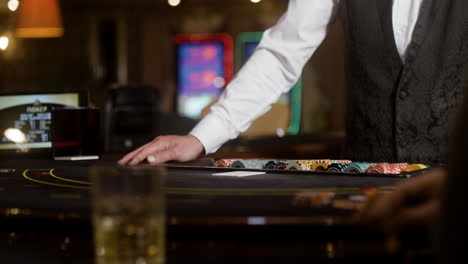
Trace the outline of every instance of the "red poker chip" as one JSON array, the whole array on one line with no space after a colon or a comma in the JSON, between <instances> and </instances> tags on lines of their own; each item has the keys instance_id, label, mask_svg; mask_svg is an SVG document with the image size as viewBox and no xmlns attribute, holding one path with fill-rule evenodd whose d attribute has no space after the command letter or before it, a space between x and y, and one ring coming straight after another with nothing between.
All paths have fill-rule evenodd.
<instances>
[{"instance_id":1,"label":"red poker chip","mask_svg":"<svg viewBox=\"0 0 468 264\"><path fill-rule=\"evenodd\" d=\"M379 174L399 174L410 164L406 163L381 163L383 164L378 164L370 166L367 170L366 172L368 173Z\"/></svg>"},{"instance_id":2,"label":"red poker chip","mask_svg":"<svg viewBox=\"0 0 468 264\"><path fill-rule=\"evenodd\" d=\"M215 162L215 167L222 167L227 168L231 167L233 162L240 160L241 159L221 159Z\"/></svg>"}]
</instances>

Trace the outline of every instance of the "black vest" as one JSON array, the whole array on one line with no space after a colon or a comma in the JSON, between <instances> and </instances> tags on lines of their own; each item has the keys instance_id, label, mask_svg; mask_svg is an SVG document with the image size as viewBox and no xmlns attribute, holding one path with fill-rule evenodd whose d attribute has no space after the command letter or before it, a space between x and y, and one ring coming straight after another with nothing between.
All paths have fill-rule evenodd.
<instances>
[{"instance_id":1,"label":"black vest","mask_svg":"<svg viewBox=\"0 0 468 264\"><path fill-rule=\"evenodd\" d=\"M462 98L462 93L468 71L468 0L424 0L414 32L412 42L408 48L406 61L403 63L398 53L395 42L392 23L392 0L342 0L339 13L344 25L346 48L346 73L348 84L347 157L356 160L381 161L399 161L432 163L445 162L450 128L458 105Z\"/></svg>"}]
</instances>

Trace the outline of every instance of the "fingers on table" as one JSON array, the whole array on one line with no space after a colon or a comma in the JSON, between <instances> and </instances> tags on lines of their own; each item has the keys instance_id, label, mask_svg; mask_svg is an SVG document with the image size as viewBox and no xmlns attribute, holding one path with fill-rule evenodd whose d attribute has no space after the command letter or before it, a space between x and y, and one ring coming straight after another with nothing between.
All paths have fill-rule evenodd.
<instances>
[{"instance_id":1,"label":"fingers on table","mask_svg":"<svg viewBox=\"0 0 468 264\"><path fill-rule=\"evenodd\" d=\"M175 150L173 148L162 150L158 152L156 152L152 155L154 156L156 160L155 163L160 163L172 160L179 160L179 158L176 154Z\"/></svg>"},{"instance_id":2,"label":"fingers on table","mask_svg":"<svg viewBox=\"0 0 468 264\"><path fill-rule=\"evenodd\" d=\"M156 163L165 162L156 154L166 151L168 148L168 143L164 141L157 138L148 145L135 154L131 160L130 159L129 165L133 166L138 164L145 160L153 164Z\"/></svg>"},{"instance_id":3,"label":"fingers on table","mask_svg":"<svg viewBox=\"0 0 468 264\"><path fill-rule=\"evenodd\" d=\"M118 162L119 165L125 165L137 155L140 151L146 147L151 144L151 143L152 142L148 143L127 154L121 159Z\"/></svg>"}]
</instances>

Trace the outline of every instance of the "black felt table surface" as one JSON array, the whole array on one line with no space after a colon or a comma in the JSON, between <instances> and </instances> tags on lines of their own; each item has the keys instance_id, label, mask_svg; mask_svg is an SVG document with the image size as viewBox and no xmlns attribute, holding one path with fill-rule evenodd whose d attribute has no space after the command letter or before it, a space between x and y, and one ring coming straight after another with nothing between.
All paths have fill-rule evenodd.
<instances>
[{"instance_id":1,"label":"black felt table surface","mask_svg":"<svg viewBox=\"0 0 468 264\"><path fill-rule=\"evenodd\" d=\"M292 205L296 194L303 191L332 188L345 189L358 187L391 186L402 179L386 177L347 176L328 174L287 173L282 171L267 171L265 174L245 177L236 177L214 176L213 173L233 171L229 169L175 167L169 167L166 182L167 204L167 215L172 216L312 216L335 216L350 215L349 211L326 208L298 208ZM2 160L0 164L0 168L14 168L15 172L0 172L0 208L14 208L60 212L78 212L90 215L91 210L90 191L90 184L83 184L78 182L90 182L88 171L90 166L117 166L115 161L72 161L30 160ZM50 171L59 178L50 176Z\"/></svg>"}]
</instances>

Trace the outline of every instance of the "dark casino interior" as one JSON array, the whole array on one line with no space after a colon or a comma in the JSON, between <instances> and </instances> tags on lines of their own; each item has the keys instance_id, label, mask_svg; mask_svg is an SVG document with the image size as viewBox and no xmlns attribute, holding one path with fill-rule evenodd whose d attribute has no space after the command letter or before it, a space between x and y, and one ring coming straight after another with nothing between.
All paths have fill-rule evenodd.
<instances>
[{"instance_id":1,"label":"dark casino interior","mask_svg":"<svg viewBox=\"0 0 468 264\"><path fill-rule=\"evenodd\" d=\"M434 234L430 228L418 226L392 232L359 222L359 214L375 201L394 192L402 182L430 176L446 163L395 159L355 160L346 154L348 104L346 43L349 27L342 25L347 20L335 19L325 28L326 36L304 67L296 83L245 131L216 150L191 160L165 162L156 166L148 166L154 156L145 157L138 166L119 166L120 159L159 136L170 135L187 135L209 112L212 106L258 48L265 31L276 24L285 12L300 0L0 0L0 184L0 263L149 263L351 263L373 261L381 263L435 263ZM298 33L297 39L309 37ZM251 77L253 83L263 80Z\"/></svg>"}]
</instances>

